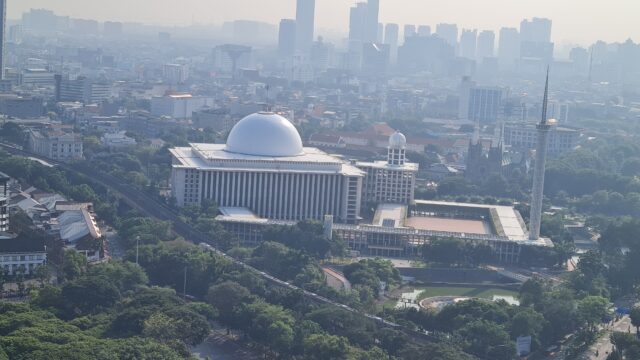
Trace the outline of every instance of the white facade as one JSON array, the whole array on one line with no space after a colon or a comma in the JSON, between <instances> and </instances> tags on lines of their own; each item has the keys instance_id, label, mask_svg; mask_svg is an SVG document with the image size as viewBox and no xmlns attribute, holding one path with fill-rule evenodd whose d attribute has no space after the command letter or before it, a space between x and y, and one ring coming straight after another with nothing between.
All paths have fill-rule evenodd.
<instances>
[{"instance_id":1,"label":"white facade","mask_svg":"<svg viewBox=\"0 0 640 360\"><path fill-rule=\"evenodd\" d=\"M83 158L83 143L82 138L80 135L72 133L55 132L40 132L32 129L29 133L29 150L37 154L45 156L55 160L75 160Z\"/></svg>"},{"instance_id":2,"label":"white facade","mask_svg":"<svg viewBox=\"0 0 640 360\"><path fill-rule=\"evenodd\" d=\"M211 107L215 105L213 98L192 96L188 94L184 94L180 95L172 95L152 98L151 103L151 113L155 116L165 116L177 119L187 119L191 118L194 112L202 109L207 106Z\"/></svg>"},{"instance_id":3,"label":"white facade","mask_svg":"<svg viewBox=\"0 0 640 360\"><path fill-rule=\"evenodd\" d=\"M104 146L112 148L126 147L131 146L136 146L136 140L125 135L125 131L120 131L118 132L110 133L106 133L101 137L101 141Z\"/></svg>"},{"instance_id":4,"label":"white facade","mask_svg":"<svg viewBox=\"0 0 640 360\"><path fill-rule=\"evenodd\" d=\"M0 266L4 272L5 275L15 275L20 272L21 272L25 275L33 274L36 268L46 263L46 251L39 251L37 252L7 252L0 253ZM11 240L1 240L4 241L13 241Z\"/></svg>"},{"instance_id":5,"label":"white facade","mask_svg":"<svg viewBox=\"0 0 640 360\"><path fill-rule=\"evenodd\" d=\"M344 222L356 222L359 217L364 173L354 166L314 148L303 148L299 135L295 129L286 119L271 113L259 113L247 117L239 122L232 131L226 144L193 144L189 147L171 149L173 164L171 183L173 196L179 206L200 204L204 200L212 200L220 207L241 207L249 209L260 217L286 220L323 219L324 215L332 215Z\"/></svg>"},{"instance_id":6,"label":"white facade","mask_svg":"<svg viewBox=\"0 0 640 360\"><path fill-rule=\"evenodd\" d=\"M370 163L364 162L357 163L358 168L366 172L366 175L363 187L363 201L369 202L380 203L411 204L414 200L416 176L419 168L418 164L410 163L406 163L406 138L401 133L397 132L392 134L389 140L388 155L387 161L379 161Z\"/></svg>"}]
</instances>

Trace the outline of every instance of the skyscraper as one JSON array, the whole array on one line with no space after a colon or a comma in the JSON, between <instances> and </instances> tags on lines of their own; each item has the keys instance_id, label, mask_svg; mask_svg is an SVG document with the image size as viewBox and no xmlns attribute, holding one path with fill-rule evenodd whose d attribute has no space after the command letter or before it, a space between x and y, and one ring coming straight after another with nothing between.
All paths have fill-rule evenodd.
<instances>
[{"instance_id":1,"label":"skyscraper","mask_svg":"<svg viewBox=\"0 0 640 360\"><path fill-rule=\"evenodd\" d=\"M447 24L441 23L436 26L436 35L443 39L452 46L456 49L458 38L458 29L456 24Z\"/></svg>"},{"instance_id":2,"label":"skyscraper","mask_svg":"<svg viewBox=\"0 0 640 360\"><path fill-rule=\"evenodd\" d=\"M526 41L542 43L547 43L551 42L551 35L552 21L548 19L542 18L534 18L531 20L524 19L521 23L520 28L521 37L522 41Z\"/></svg>"},{"instance_id":3,"label":"skyscraper","mask_svg":"<svg viewBox=\"0 0 640 360\"><path fill-rule=\"evenodd\" d=\"M366 34L367 30L367 21L368 7L367 3L360 2L353 6L350 10L349 40L352 42L358 42L362 43L366 42L367 36Z\"/></svg>"},{"instance_id":4,"label":"skyscraper","mask_svg":"<svg viewBox=\"0 0 640 360\"><path fill-rule=\"evenodd\" d=\"M6 0L0 0L0 80L3 80L5 76L4 72L5 60L5 55L6 21Z\"/></svg>"},{"instance_id":5,"label":"skyscraper","mask_svg":"<svg viewBox=\"0 0 640 360\"><path fill-rule=\"evenodd\" d=\"M547 64L552 61L553 57L554 44L551 41L551 32L552 24L551 20L542 18L534 18L530 21L526 19L521 22L520 31L521 46L520 55L521 58L539 59L542 64Z\"/></svg>"},{"instance_id":6,"label":"skyscraper","mask_svg":"<svg viewBox=\"0 0 640 360\"><path fill-rule=\"evenodd\" d=\"M296 24L295 20L291 19L282 19L280 23L279 30L278 53L279 57L286 58L291 57L295 53L296 43Z\"/></svg>"},{"instance_id":7,"label":"skyscraper","mask_svg":"<svg viewBox=\"0 0 640 360\"><path fill-rule=\"evenodd\" d=\"M314 39L315 9L315 0L297 0L296 17L296 49L303 52L307 53L310 49Z\"/></svg>"},{"instance_id":8,"label":"skyscraper","mask_svg":"<svg viewBox=\"0 0 640 360\"><path fill-rule=\"evenodd\" d=\"M514 68L516 60L520 57L520 34L516 28L501 28L499 41L498 56L499 64L502 70L509 70Z\"/></svg>"},{"instance_id":9,"label":"skyscraper","mask_svg":"<svg viewBox=\"0 0 640 360\"><path fill-rule=\"evenodd\" d=\"M399 32L399 28L398 24L388 23L385 27L384 39L383 43L389 45L390 55L390 60L391 64L395 64L397 61L398 46Z\"/></svg>"},{"instance_id":10,"label":"skyscraper","mask_svg":"<svg viewBox=\"0 0 640 360\"><path fill-rule=\"evenodd\" d=\"M379 15L379 6L380 0L368 0L367 4L366 27L365 42L376 42L378 33Z\"/></svg>"},{"instance_id":11,"label":"skyscraper","mask_svg":"<svg viewBox=\"0 0 640 360\"><path fill-rule=\"evenodd\" d=\"M471 59L475 59L476 55L477 39L477 30L470 30L464 29L461 34L459 47L460 51L460 56L466 58Z\"/></svg>"},{"instance_id":12,"label":"skyscraper","mask_svg":"<svg viewBox=\"0 0 640 360\"><path fill-rule=\"evenodd\" d=\"M476 53L478 60L482 61L485 58L489 58L494 57L495 33L491 31L486 30L481 32L478 36L477 43L477 48Z\"/></svg>"},{"instance_id":13,"label":"skyscraper","mask_svg":"<svg viewBox=\"0 0 640 360\"><path fill-rule=\"evenodd\" d=\"M547 150L549 135L552 126L547 119L548 92L549 78L549 71L547 67L547 74L545 87L541 122L537 126L537 141L535 167L533 181L530 216L529 239L536 242L540 237L540 232L544 184L545 176L545 169L547 154Z\"/></svg>"}]
</instances>

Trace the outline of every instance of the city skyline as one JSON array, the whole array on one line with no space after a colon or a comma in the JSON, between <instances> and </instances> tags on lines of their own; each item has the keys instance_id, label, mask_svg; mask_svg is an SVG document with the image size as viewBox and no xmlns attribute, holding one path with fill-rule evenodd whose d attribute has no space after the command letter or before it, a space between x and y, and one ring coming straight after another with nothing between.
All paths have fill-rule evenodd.
<instances>
[{"instance_id":1,"label":"city skyline","mask_svg":"<svg viewBox=\"0 0 640 360\"><path fill-rule=\"evenodd\" d=\"M640 27L635 25L634 14L640 13L640 4L627 0L611 0L605 8L600 4L586 3L575 0L556 2L549 0L536 1L488 0L481 2L471 2L464 0L454 0L443 4L432 2L419 2L411 0L381 1L380 8L380 22L387 23L429 25L433 28L438 22L457 23L460 28L497 31L502 27L517 27L523 18L546 17L553 20L553 40L558 43L572 43L588 44L598 40L610 42L622 42L629 38L640 41ZM281 18L295 18L296 0L270 0L269 12L256 5L256 0L238 0L233 8L224 7L222 1L186 0L179 9L174 8L168 0L140 0L133 3L115 0L107 7L100 7L85 1L73 0L54 3L44 0L9 1L7 12L10 19L16 19L31 8L48 8L60 14L81 18L90 18L102 21L112 20L174 26L197 24L216 24L239 19L250 19L277 24ZM316 5L316 29L324 31L330 30L347 34L349 22L349 9L354 3L346 0L325 0ZM595 27L596 17L603 20ZM458 10L464 5L464 13Z\"/></svg>"}]
</instances>

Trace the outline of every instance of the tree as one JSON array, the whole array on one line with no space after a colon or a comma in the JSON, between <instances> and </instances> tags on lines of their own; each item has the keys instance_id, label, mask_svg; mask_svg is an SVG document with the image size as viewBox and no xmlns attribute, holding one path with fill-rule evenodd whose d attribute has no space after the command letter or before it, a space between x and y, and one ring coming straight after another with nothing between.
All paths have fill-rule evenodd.
<instances>
[{"instance_id":1,"label":"tree","mask_svg":"<svg viewBox=\"0 0 640 360\"><path fill-rule=\"evenodd\" d=\"M79 253L74 250L69 250L64 253L62 271L63 279L67 281L72 281L79 277L86 270L87 262L86 257Z\"/></svg>"},{"instance_id":2,"label":"tree","mask_svg":"<svg viewBox=\"0 0 640 360\"><path fill-rule=\"evenodd\" d=\"M640 333L640 306L635 306L631 311L630 316L632 324L632 325L636 327L637 333Z\"/></svg>"},{"instance_id":3,"label":"tree","mask_svg":"<svg viewBox=\"0 0 640 360\"><path fill-rule=\"evenodd\" d=\"M115 285L112 284L108 278L100 276L84 277L65 284L62 289L62 296L66 303L72 314L86 314L95 313L112 306L120 299L120 293Z\"/></svg>"},{"instance_id":4,"label":"tree","mask_svg":"<svg viewBox=\"0 0 640 360\"><path fill-rule=\"evenodd\" d=\"M508 333L500 326L491 322L483 320L479 320L470 323L460 329L460 333L467 341L466 350L475 355L484 358L503 360L512 360L516 353L515 345L510 339Z\"/></svg>"},{"instance_id":5,"label":"tree","mask_svg":"<svg viewBox=\"0 0 640 360\"><path fill-rule=\"evenodd\" d=\"M251 301L251 294L248 289L237 283L231 281L227 281L213 286L209 289L207 297L209 303L218 310L220 319L226 326L237 326L237 310L243 305Z\"/></svg>"},{"instance_id":6,"label":"tree","mask_svg":"<svg viewBox=\"0 0 640 360\"><path fill-rule=\"evenodd\" d=\"M327 334L312 334L304 341L305 357L310 360L339 360L346 359L349 351L349 343L346 338Z\"/></svg>"},{"instance_id":7,"label":"tree","mask_svg":"<svg viewBox=\"0 0 640 360\"><path fill-rule=\"evenodd\" d=\"M591 333L595 333L597 329L596 325L602 323L607 313L609 305L609 301L605 298L597 296L588 296L578 302L578 314L581 320L586 324L588 329Z\"/></svg>"},{"instance_id":8,"label":"tree","mask_svg":"<svg viewBox=\"0 0 640 360\"><path fill-rule=\"evenodd\" d=\"M35 275L39 280L41 284L43 287L45 283L49 281L50 277L50 271L47 265L43 263L43 265L38 266L35 271Z\"/></svg>"}]
</instances>

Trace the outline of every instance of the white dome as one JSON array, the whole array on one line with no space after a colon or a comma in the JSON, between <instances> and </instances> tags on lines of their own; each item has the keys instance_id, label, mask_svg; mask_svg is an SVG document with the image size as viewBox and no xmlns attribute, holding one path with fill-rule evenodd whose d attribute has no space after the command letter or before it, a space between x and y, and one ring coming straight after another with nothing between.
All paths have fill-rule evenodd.
<instances>
[{"instance_id":1,"label":"white dome","mask_svg":"<svg viewBox=\"0 0 640 360\"><path fill-rule=\"evenodd\" d=\"M297 156L303 154L303 149L301 137L296 129L288 120L281 116L268 112L261 112L247 116L236 124L231 131L227 140L225 151L241 154L258 156L281 157Z\"/></svg>"},{"instance_id":2,"label":"white dome","mask_svg":"<svg viewBox=\"0 0 640 360\"><path fill-rule=\"evenodd\" d=\"M403 134L398 131L397 131L389 137L389 147L394 148L399 148L401 149L406 147L407 142L406 138Z\"/></svg>"}]
</instances>

